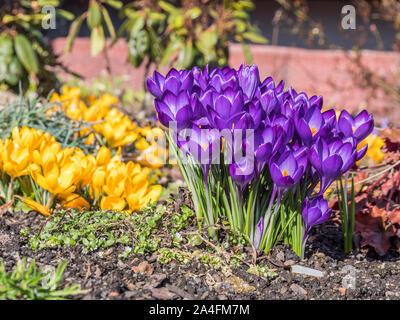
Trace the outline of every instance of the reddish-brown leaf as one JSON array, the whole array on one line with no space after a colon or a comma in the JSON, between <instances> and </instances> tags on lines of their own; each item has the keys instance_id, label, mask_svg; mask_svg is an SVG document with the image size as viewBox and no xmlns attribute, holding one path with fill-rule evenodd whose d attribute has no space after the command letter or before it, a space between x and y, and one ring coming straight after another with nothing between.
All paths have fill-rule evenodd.
<instances>
[{"instance_id":1,"label":"reddish-brown leaf","mask_svg":"<svg viewBox=\"0 0 400 320\"><path fill-rule=\"evenodd\" d=\"M396 186L397 190L399 187L398 182L400 178L400 171L399 171L397 172L396 172L382 184L381 188L383 196L387 196L394 186Z\"/></svg>"},{"instance_id":2,"label":"reddish-brown leaf","mask_svg":"<svg viewBox=\"0 0 400 320\"><path fill-rule=\"evenodd\" d=\"M388 216L390 223L395 224L396 224L400 225L400 208L394 211L389 212L388 215Z\"/></svg>"},{"instance_id":3,"label":"reddish-brown leaf","mask_svg":"<svg viewBox=\"0 0 400 320\"><path fill-rule=\"evenodd\" d=\"M365 246L368 245L374 248L377 253L382 256L386 254L390 246L390 240L395 234L393 226L386 224L387 216L385 210L379 209L378 207L374 206L371 211L366 214L359 211L356 215L355 228L355 232L361 234L361 246Z\"/></svg>"},{"instance_id":4,"label":"reddish-brown leaf","mask_svg":"<svg viewBox=\"0 0 400 320\"><path fill-rule=\"evenodd\" d=\"M12 206L14 203L15 198L13 197L9 202L4 204L0 206L0 217L6 213Z\"/></svg>"}]
</instances>

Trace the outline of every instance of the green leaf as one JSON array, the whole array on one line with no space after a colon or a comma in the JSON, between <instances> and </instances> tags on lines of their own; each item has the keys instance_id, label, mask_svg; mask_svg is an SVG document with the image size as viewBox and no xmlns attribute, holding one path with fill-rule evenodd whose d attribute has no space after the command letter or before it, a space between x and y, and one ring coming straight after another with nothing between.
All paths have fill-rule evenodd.
<instances>
[{"instance_id":1,"label":"green leaf","mask_svg":"<svg viewBox=\"0 0 400 320\"><path fill-rule=\"evenodd\" d=\"M266 44L268 43L268 40L266 38L259 34L251 32L245 32L244 34L243 32L243 37L246 39L255 43Z\"/></svg>"},{"instance_id":2,"label":"green leaf","mask_svg":"<svg viewBox=\"0 0 400 320\"><path fill-rule=\"evenodd\" d=\"M107 10L103 7L101 8L104 20L110 35L112 39L114 39L116 38L116 34L115 29L113 25L112 21Z\"/></svg>"},{"instance_id":3,"label":"green leaf","mask_svg":"<svg viewBox=\"0 0 400 320\"><path fill-rule=\"evenodd\" d=\"M252 1L239 1L238 3L243 9L248 10L254 10L255 7Z\"/></svg>"},{"instance_id":4,"label":"green leaf","mask_svg":"<svg viewBox=\"0 0 400 320\"><path fill-rule=\"evenodd\" d=\"M100 26L98 26L94 28L91 33L91 55L94 56L95 56L101 52L104 48L105 44L105 40L104 31L102 27Z\"/></svg>"},{"instance_id":5,"label":"green leaf","mask_svg":"<svg viewBox=\"0 0 400 320\"><path fill-rule=\"evenodd\" d=\"M178 38L176 39L168 45L164 52L164 54L160 62L161 67L169 62L171 62L172 56L179 48L182 44L180 40Z\"/></svg>"},{"instance_id":6,"label":"green leaf","mask_svg":"<svg viewBox=\"0 0 400 320\"><path fill-rule=\"evenodd\" d=\"M91 29L93 29L99 26L101 22L101 11L99 5L94 1L92 1L89 6L87 21L88 27Z\"/></svg>"},{"instance_id":7,"label":"green leaf","mask_svg":"<svg viewBox=\"0 0 400 320\"><path fill-rule=\"evenodd\" d=\"M59 5L59 0L38 0L37 3L39 7L48 6L58 7Z\"/></svg>"},{"instance_id":8,"label":"green leaf","mask_svg":"<svg viewBox=\"0 0 400 320\"><path fill-rule=\"evenodd\" d=\"M247 27L245 22L241 20L236 20L236 25L235 23L236 30L236 34L241 34L245 31Z\"/></svg>"},{"instance_id":9,"label":"green leaf","mask_svg":"<svg viewBox=\"0 0 400 320\"><path fill-rule=\"evenodd\" d=\"M205 60L208 62L213 60L217 57L216 56L215 46L218 40L218 35L216 30L214 31L204 31L196 42L196 46L199 50L204 56Z\"/></svg>"},{"instance_id":10,"label":"green leaf","mask_svg":"<svg viewBox=\"0 0 400 320\"><path fill-rule=\"evenodd\" d=\"M85 15L81 15L72 23L66 40L66 53L70 52L72 48L73 44L73 43L75 39L79 33L82 23L85 17L83 16Z\"/></svg>"},{"instance_id":11,"label":"green leaf","mask_svg":"<svg viewBox=\"0 0 400 320\"><path fill-rule=\"evenodd\" d=\"M56 12L57 15L65 19L70 21L74 19L74 14L68 11L61 9L57 9Z\"/></svg>"},{"instance_id":12,"label":"green leaf","mask_svg":"<svg viewBox=\"0 0 400 320\"><path fill-rule=\"evenodd\" d=\"M140 30L142 30L145 24L145 20L143 16L138 16L135 20L130 30L130 34L131 36L135 36Z\"/></svg>"},{"instance_id":13,"label":"green leaf","mask_svg":"<svg viewBox=\"0 0 400 320\"><path fill-rule=\"evenodd\" d=\"M191 66L194 59L194 52L192 43L188 43L183 49L183 50L180 51L178 61L180 65L180 67L184 68L188 68Z\"/></svg>"},{"instance_id":14,"label":"green leaf","mask_svg":"<svg viewBox=\"0 0 400 320\"><path fill-rule=\"evenodd\" d=\"M174 29L178 29L182 27L184 23L184 18L179 12L178 14L172 15L170 17L171 22L172 20L172 25L176 28Z\"/></svg>"},{"instance_id":15,"label":"green leaf","mask_svg":"<svg viewBox=\"0 0 400 320\"><path fill-rule=\"evenodd\" d=\"M123 5L124 4L120 1L114 0L106 0L105 3L116 9L121 9Z\"/></svg>"},{"instance_id":16,"label":"green leaf","mask_svg":"<svg viewBox=\"0 0 400 320\"><path fill-rule=\"evenodd\" d=\"M233 13L236 18L240 18L246 20L250 19L249 18L249 16L247 12L242 10L237 10L233 12Z\"/></svg>"},{"instance_id":17,"label":"green leaf","mask_svg":"<svg viewBox=\"0 0 400 320\"><path fill-rule=\"evenodd\" d=\"M161 8L165 11L171 14L175 13L178 9L169 3L165 1L159 1L158 3Z\"/></svg>"},{"instance_id":18,"label":"green leaf","mask_svg":"<svg viewBox=\"0 0 400 320\"><path fill-rule=\"evenodd\" d=\"M0 56L12 56L13 54L13 44L12 39L9 35L5 34L0 34Z\"/></svg>"},{"instance_id":19,"label":"green leaf","mask_svg":"<svg viewBox=\"0 0 400 320\"><path fill-rule=\"evenodd\" d=\"M5 24L9 23L13 21L17 20L17 17L12 15L6 14L3 17L2 22Z\"/></svg>"},{"instance_id":20,"label":"green leaf","mask_svg":"<svg viewBox=\"0 0 400 320\"><path fill-rule=\"evenodd\" d=\"M15 50L18 57L18 58L27 71L35 73L35 74L38 73L39 69L37 56L31 45L29 41L25 36L21 34L17 34L15 37L14 42Z\"/></svg>"},{"instance_id":21,"label":"green leaf","mask_svg":"<svg viewBox=\"0 0 400 320\"><path fill-rule=\"evenodd\" d=\"M194 7L185 12L185 16L192 18L190 19L195 19L199 17L200 16L202 12L200 8L198 7Z\"/></svg>"}]
</instances>

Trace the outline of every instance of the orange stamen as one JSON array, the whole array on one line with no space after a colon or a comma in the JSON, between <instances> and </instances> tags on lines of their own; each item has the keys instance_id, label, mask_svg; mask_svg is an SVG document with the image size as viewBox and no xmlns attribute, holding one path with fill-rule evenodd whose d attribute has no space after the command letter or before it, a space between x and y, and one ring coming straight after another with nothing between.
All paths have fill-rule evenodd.
<instances>
[{"instance_id":1,"label":"orange stamen","mask_svg":"<svg viewBox=\"0 0 400 320\"><path fill-rule=\"evenodd\" d=\"M313 137L317 131L317 129L313 127L310 127L312 135Z\"/></svg>"}]
</instances>

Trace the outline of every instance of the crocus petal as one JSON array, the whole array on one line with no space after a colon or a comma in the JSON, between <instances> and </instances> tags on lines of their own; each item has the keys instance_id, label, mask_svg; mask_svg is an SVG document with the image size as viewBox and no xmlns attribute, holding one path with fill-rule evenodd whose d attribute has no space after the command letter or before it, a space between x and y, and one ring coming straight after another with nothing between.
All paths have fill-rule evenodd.
<instances>
[{"instance_id":1,"label":"crocus petal","mask_svg":"<svg viewBox=\"0 0 400 320\"><path fill-rule=\"evenodd\" d=\"M353 133L353 119L349 113L345 110L343 110L340 115L338 121L338 125L341 132L346 136L351 136Z\"/></svg>"},{"instance_id":2,"label":"crocus petal","mask_svg":"<svg viewBox=\"0 0 400 320\"><path fill-rule=\"evenodd\" d=\"M343 164L343 162L339 155L332 155L324 160L322 163L322 173L324 176L331 177L335 177L340 176L341 172L340 170Z\"/></svg>"}]
</instances>

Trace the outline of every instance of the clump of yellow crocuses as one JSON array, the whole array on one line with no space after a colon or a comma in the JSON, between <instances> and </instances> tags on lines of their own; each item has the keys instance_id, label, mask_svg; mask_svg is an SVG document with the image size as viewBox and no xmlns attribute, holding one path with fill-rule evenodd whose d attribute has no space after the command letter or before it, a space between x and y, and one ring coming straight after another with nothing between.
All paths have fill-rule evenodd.
<instances>
[{"instance_id":1,"label":"clump of yellow crocuses","mask_svg":"<svg viewBox=\"0 0 400 320\"><path fill-rule=\"evenodd\" d=\"M122 162L118 155L111 158L110 150L105 147L101 147L96 158L98 164L93 174L91 186L91 191L95 198L100 200L100 207L102 210L111 209L123 210L127 208L135 211L147 203L156 201L160 196L162 189L160 185L151 185L150 172L149 168L141 168L140 164L135 164L130 161L127 163Z\"/></svg>"},{"instance_id":2,"label":"clump of yellow crocuses","mask_svg":"<svg viewBox=\"0 0 400 320\"><path fill-rule=\"evenodd\" d=\"M125 163L121 161L119 154L111 158L111 151L106 147L101 147L96 157L92 155L85 155L80 148L64 148L50 135L39 130L24 127L12 129L12 139L0 140L0 164L1 180L10 183L18 179L22 194L15 194L15 196L24 201L28 206L44 215L50 215L57 202L65 208L77 207L81 210L96 206L102 209L135 211L147 203L157 201L161 192L161 185L151 185L150 170L132 162ZM2 182L3 194L8 193L8 198L4 197L5 201L10 201L10 187L5 188ZM35 195L35 199L30 198L31 193Z\"/></svg>"},{"instance_id":3,"label":"clump of yellow crocuses","mask_svg":"<svg viewBox=\"0 0 400 320\"><path fill-rule=\"evenodd\" d=\"M104 137L109 147L114 148L123 147L136 141L135 147L139 150L139 154L135 160L142 165L147 166L153 169L157 169L165 163L163 159L167 156L167 150L156 143L157 137L163 134L161 129L148 127L142 128L136 126L129 118L116 108L110 107L118 103L118 99L110 94L102 94L97 98L92 95L82 97L81 89L63 86L61 94L54 93L49 101L61 103L63 110L69 118L76 120L82 120L93 124L92 129L87 128L81 129L81 136L89 135L84 143L89 144L94 143L95 137L95 132L99 134ZM91 129L94 132L90 133Z\"/></svg>"}]
</instances>

